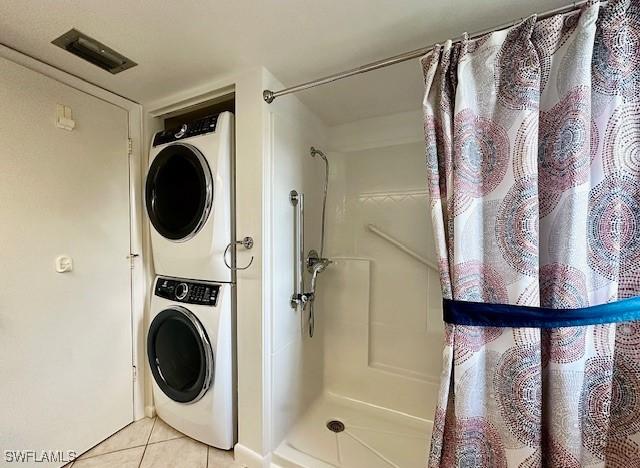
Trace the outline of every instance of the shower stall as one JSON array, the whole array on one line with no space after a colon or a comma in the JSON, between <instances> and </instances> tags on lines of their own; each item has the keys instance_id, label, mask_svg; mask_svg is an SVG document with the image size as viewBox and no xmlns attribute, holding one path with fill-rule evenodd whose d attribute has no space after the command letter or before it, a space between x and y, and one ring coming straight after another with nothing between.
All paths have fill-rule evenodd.
<instances>
[{"instance_id":1,"label":"shower stall","mask_svg":"<svg viewBox=\"0 0 640 468\"><path fill-rule=\"evenodd\" d=\"M413 109L343 122L317 114L313 105L304 105L295 96L284 97L268 107L272 151L268 169L272 177L270 208L272 257L272 283L270 415L272 463L281 467L425 467L440 377L443 336L440 283L435 259L426 185L425 156L421 110L414 104Z\"/></svg>"}]
</instances>

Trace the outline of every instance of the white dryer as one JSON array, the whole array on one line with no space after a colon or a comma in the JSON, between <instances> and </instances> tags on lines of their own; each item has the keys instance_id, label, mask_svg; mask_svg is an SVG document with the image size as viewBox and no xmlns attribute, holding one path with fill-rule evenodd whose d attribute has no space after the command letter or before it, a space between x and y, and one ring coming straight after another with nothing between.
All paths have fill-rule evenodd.
<instances>
[{"instance_id":1,"label":"white dryer","mask_svg":"<svg viewBox=\"0 0 640 468\"><path fill-rule=\"evenodd\" d=\"M145 189L146 209L152 225L151 236L154 265L156 274L176 277L228 282L232 281L231 270L226 267L223 256L226 247L232 240L232 157L234 149L234 115L228 111L183 125L180 129L166 130L155 134L151 146Z\"/></svg>"},{"instance_id":2,"label":"white dryer","mask_svg":"<svg viewBox=\"0 0 640 468\"><path fill-rule=\"evenodd\" d=\"M153 378L153 395L157 415L168 424L191 438L222 449L233 448L236 438L236 409L234 375L232 300L232 284L184 280L170 277L157 277L151 303L151 315L147 341L147 356Z\"/></svg>"}]
</instances>

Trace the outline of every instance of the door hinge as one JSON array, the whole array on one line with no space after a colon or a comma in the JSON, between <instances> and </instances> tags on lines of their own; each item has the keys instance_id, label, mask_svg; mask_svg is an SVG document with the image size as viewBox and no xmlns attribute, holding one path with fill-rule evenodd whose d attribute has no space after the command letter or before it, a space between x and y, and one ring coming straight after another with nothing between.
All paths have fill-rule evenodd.
<instances>
[{"instance_id":1,"label":"door hinge","mask_svg":"<svg viewBox=\"0 0 640 468\"><path fill-rule=\"evenodd\" d=\"M130 253L131 254L127 255L127 259L129 259L131 269L134 269L134 259L140 256L138 255L140 254Z\"/></svg>"},{"instance_id":2,"label":"door hinge","mask_svg":"<svg viewBox=\"0 0 640 468\"><path fill-rule=\"evenodd\" d=\"M132 366L133 371L132 373L133 377L133 381L136 383L138 375L137 368L134 364L134 366Z\"/></svg>"},{"instance_id":3,"label":"door hinge","mask_svg":"<svg viewBox=\"0 0 640 468\"><path fill-rule=\"evenodd\" d=\"M133 151L133 142L131 138L129 138L128 137L127 142L128 140L127 145L128 156L131 156Z\"/></svg>"}]
</instances>

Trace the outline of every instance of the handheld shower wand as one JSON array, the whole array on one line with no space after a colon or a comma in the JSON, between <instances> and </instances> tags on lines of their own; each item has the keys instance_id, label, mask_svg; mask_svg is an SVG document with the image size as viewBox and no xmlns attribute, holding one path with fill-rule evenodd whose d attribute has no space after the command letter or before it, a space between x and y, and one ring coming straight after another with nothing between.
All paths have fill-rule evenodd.
<instances>
[{"instance_id":1,"label":"handheld shower wand","mask_svg":"<svg viewBox=\"0 0 640 468\"><path fill-rule=\"evenodd\" d=\"M309 335L313 338L315 321L314 310L314 303L316 295L316 284L318 275L326 269L332 261L324 257L326 205L328 188L329 168L329 163L324 153L312 146L309 151L312 158L318 156L325 162L325 174L323 192L322 219L321 220L321 237L320 254L314 250L310 251L307 258L307 270L312 274L311 283L311 291L307 294L309 309Z\"/></svg>"},{"instance_id":2,"label":"handheld shower wand","mask_svg":"<svg viewBox=\"0 0 640 468\"><path fill-rule=\"evenodd\" d=\"M312 146L310 149L310 153L311 157L320 156L323 160L325 164L325 175L323 193L323 206L322 210L321 231L321 236L320 257L322 258L324 253L325 233L325 226L326 204L327 195L328 189L329 167L329 163L324 153Z\"/></svg>"}]
</instances>

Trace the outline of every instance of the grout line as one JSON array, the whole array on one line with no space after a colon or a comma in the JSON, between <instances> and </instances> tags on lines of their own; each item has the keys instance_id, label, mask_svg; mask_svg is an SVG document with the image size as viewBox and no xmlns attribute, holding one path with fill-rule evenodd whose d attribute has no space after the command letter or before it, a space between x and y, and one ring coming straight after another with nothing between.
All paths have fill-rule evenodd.
<instances>
[{"instance_id":1,"label":"grout line","mask_svg":"<svg viewBox=\"0 0 640 468\"><path fill-rule=\"evenodd\" d=\"M170 438L171 439L160 440L152 442L149 442L145 445L153 445L170 441L177 440L188 437L185 435L181 435L181 436Z\"/></svg>"},{"instance_id":2,"label":"grout line","mask_svg":"<svg viewBox=\"0 0 640 468\"><path fill-rule=\"evenodd\" d=\"M145 455L147 446L149 445L149 441L153 432L157 419L157 415L154 419L151 430L148 437L147 442L144 447L144 448L140 461L138 465L138 468L140 468Z\"/></svg>"},{"instance_id":3,"label":"grout line","mask_svg":"<svg viewBox=\"0 0 640 468\"><path fill-rule=\"evenodd\" d=\"M138 448L146 445L147 444L132 445L127 447L111 450L101 453L88 456L83 456L88 452L98 447L114 437L114 436L123 431L127 428L136 423L136 421L131 422L124 427L115 433L111 435L98 444L92 447L78 456L78 457L73 460L73 463L82 459L82 460L95 458L103 455L120 452L126 450L134 448ZM68 468L71 468L71 464ZM155 419L154 422L155 425Z\"/></svg>"},{"instance_id":4,"label":"grout line","mask_svg":"<svg viewBox=\"0 0 640 468\"><path fill-rule=\"evenodd\" d=\"M129 450L136 448L144 447L144 448L138 467L139 468L141 465L148 446L185 438L189 438L185 434L165 440L161 440L150 442L151 437L157 421L157 417L154 417L151 429L147 438L147 442L143 444L133 445L128 447L111 450L110 451L82 458L82 460L86 460L100 457L104 455L112 454ZM207 463L206 468L209 466L209 450L210 446L204 444L207 450L207 458L206 456ZM77 461L81 461L80 457L72 460L67 468L71 468ZM233 458L235 464L235 452Z\"/></svg>"},{"instance_id":5,"label":"grout line","mask_svg":"<svg viewBox=\"0 0 640 468\"><path fill-rule=\"evenodd\" d=\"M79 457L73 460L74 464L76 461L87 460L99 457L106 455L120 452L125 451L130 449L139 448L144 446L147 444L139 444L141 445L136 445L128 447L117 449L102 453L85 457L81 459Z\"/></svg>"}]
</instances>

